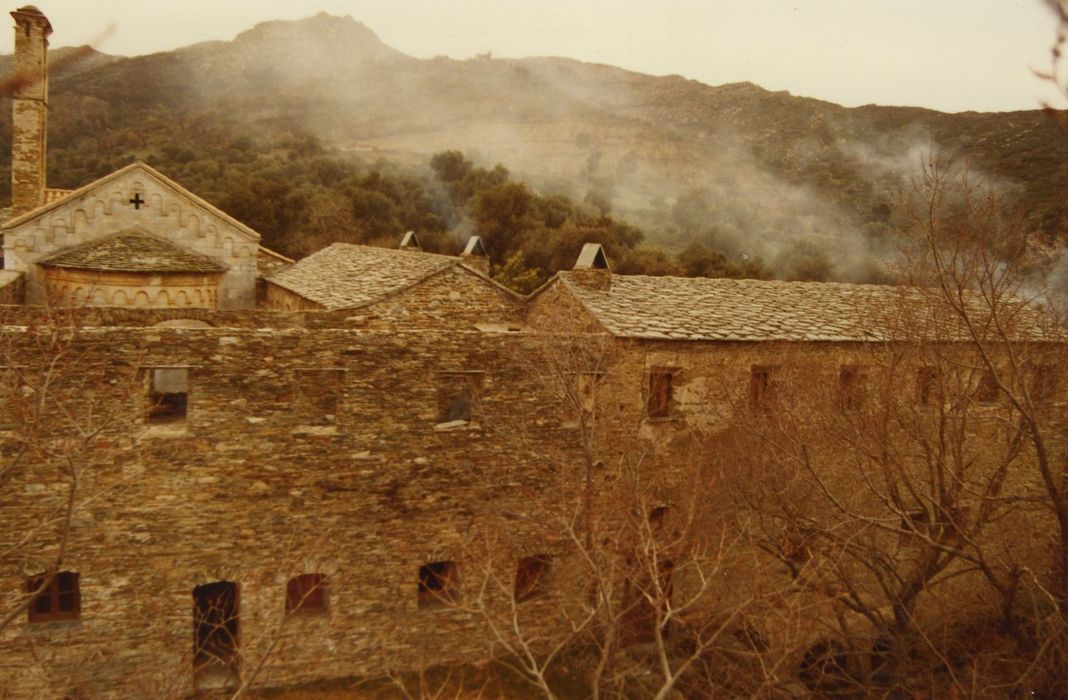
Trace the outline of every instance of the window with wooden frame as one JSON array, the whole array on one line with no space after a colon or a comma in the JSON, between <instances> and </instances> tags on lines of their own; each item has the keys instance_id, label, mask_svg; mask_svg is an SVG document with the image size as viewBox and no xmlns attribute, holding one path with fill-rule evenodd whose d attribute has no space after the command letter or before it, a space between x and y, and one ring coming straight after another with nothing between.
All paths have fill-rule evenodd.
<instances>
[{"instance_id":1,"label":"window with wooden frame","mask_svg":"<svg viewBox=\"0 0 1068 700\"><path fill-rule=\"evenodd\" d=\"M461 421L469 423L477 419L480 407L483 372L443 372L438 374L438 423L449 423Z\"/></svg>"},{"instance_id":2,"label":"window with wooden frame","mask_svg":"<svg viewBox=\"0 0 1068 700\"><path fill-rule=\"evenodd\" d=\"M773 401L773 367L761 365L752 365L750 372L749 395L749 403L751 410L759 412L768 412L772 409Z\"/></svg>"},{"instance_id":3,"label":"window with wooden frame","mask_svg":"<svg viewBox=\"0 0 1068 700\"><path fill-rule=\"evenodd\" d=\"M514 585L514 599L517 603L522 602L546 595L548 591L549 576L551 571L551 557L545 553L519 559L517 566Z\"/></svg>"},{"instance_id":4,"label":"window with wooden frame","mask_svg":"<svg viewBox=\"0 0 1068 700\"><path fill-rule=\"evenodd\" d=\"M1000 390L996 376L992 370L987 369L980 372L975 390L975 399L978 403L985 404L993 404L997 402L1000 396Z\"/></svg>"},{"instance_id":5,"label":"window with wooden frame","mask_svg":"<svg viewBox=\"0 0 1068 700\"><path fill-rule=\"evenodd\" d=\"M336 425L342 388L344 381L344 369L327 368L325 369L295 369L295 410L301 423L309 425Z\"/></svg>"},{"instance_id":6,"label":"window with wooden frame","mask_svg":"<svg viewBox=\"0 0 1068 700\"><path fill-rule=\"evenodd\" d=\"M668 418L672 415L673 382L675 370L667 368L651 368L648 373L647 383L646 414L648 418Z\"/></svg>"},{"instance_id":7,"label":"window with wooden frame","mask_svg":"<svg viewBox=\"0 0 1068 700\"><path fill-rule=\"evenodd\" d=\"M26 582L26 593L35 594L28 608L28 622L35 623L68 620L76 620L80 618L80 597L79 574L75 572L62 571L55 574L50 581L47 574L31 577Z\"/></svg>"},{"instance_id":8,"label":"window with wooden frame","mask_svg":"<svg viewBox=\"0 0 1068 700\"><path fill-rule=\"evenodd\" d=\"M852 365L847 365L840 367L838 381L838 397L840 409L845 412L851 412L856 411L862 407L866 397L867 383L867 374L863 367Z\"/></svg>"},{"instance_id":9,"label":"window with wooden frame","mask_svg":"<svg viewBox=\"0 0 1068 700\"><path fill-rule=\"evenodd\" d=\"M916 376L916 392L915 401L918 406L925 407L935 406L940 400L940 384L941 374L938 367L934 366L922 366L917 369Z\"/></svg>"},{"instance_id":10,"label":"window with wooden frame","mask_svg":"<svg viewBox=\"0 0 1068 700\"><path fill-rule=\"evenodd\" d=\"M428 563L420 567L418 574L418 603L420 608L427 608L450 604L458 600L458 579L457 566L454 561L446 560Z\"/></svg>"},{"instance_id":11,"label":"window with wooden frame","mask_svg":"<svg viewBox=\"0 0 1068 700\"><path fill-rule=\"evenodd\" d=\"M149 369L149 402L147 421L154 424L181 423L187 419L188 402L189 370L184 367L157 367Z\"/></svg>"},{"instance_id":12,"label":"window with wooden frame","mask_svg":"<svg viewBox=\"0 0 1068 700\"><path fill-rule=\"evenodd\" d=\"M293 577L287 582L286 591L286 614L298 613L307 614L325 613L327 608L325 581L325 575L320 573L307 573Z\"/></svg>"}]
</instances>

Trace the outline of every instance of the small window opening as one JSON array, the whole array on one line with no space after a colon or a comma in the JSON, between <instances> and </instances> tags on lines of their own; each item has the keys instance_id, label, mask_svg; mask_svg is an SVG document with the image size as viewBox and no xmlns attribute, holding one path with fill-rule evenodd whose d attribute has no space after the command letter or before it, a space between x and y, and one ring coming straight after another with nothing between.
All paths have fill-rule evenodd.
<instances>
[{"instance_id":1,"label":"small window opening","mask_svg":"<svg viewBox=\"0 0 1068 700\"><path fill-rule=\"evenodd\" d=\"M153 368L150 374L150 386L148 422L153 423L172 423L185 421L187 416L188 400L188 368Z\"/></svg>"},{"instance_id":2,"label":"small window opening","mask_svg":"<svg viewBox=\"0 0 1068 700\"><path fill-rule=\"evenodd\" d=\"M978 402L984 404L992 404L997 402L1000 394L997 379L993 371L987 369L980 374L975 395Z\"/></svg>"},{"instance_id":3,"label":"small window opening","mask_svg":"<svg viewBox=\"0 0 1068 700\"><path fill-rule=\"evenodd\" d=\"M648 380L647 413L648 418L670 418L673 395L673 378L674 374L671 370L663 369L654 369L649 371Z\"/></svg>"},{"instance_id":4,"label":"small window opening","mask_svg":"<svg viewBox=\"0 0 1068 700\"><path fill-rule=\"evenodd\" d=\"M750 376L750 406L753 411L766 412L771 411L773 397L772 368L767 366L752 366Z\"/></svg>"},{"instance_id":5,"label":"small window opening","mask_svg":"<svg viewBox=\"0 0 1068 700\"><path fill-rule=\"evenodd\" d=\"M662 530L665 524L669 510L669 507L665 505L659 505L650 510L648 517L650 528L654 531L658 531Z\"/></svg>"},{"instance_id":6,"label":"small window opening","mask_svg":"<svg viewBox=\"0 0 1068 700\"><path fill-rule=\"evenodd\" d=\"M588 422L594 418L595 414L597 386L601 376L599 373L589 372L581 372L576 374L575 399L577 403L576 407L585 421Z\"/></svg>"},{"instance_id":7,"label":"small window opening","mask_svg":"<svg viewBox=\"0 0 1068 700\"><path fill-rule=\"evenodd\" d=\"M456 563L452 561L439 561L422 565L419 570L418 602L420 608L435 607L452 603L458 599L458 580Z\"/></svg>"},{"instance_id":8,"label":"small window opening","mask_svg":"<svg viewBox=\"0 0 1068 700\"><path fill-rule=\"evenodd\" d=\"M326 611L325 575L316 573L297 575L289 580L286 587L286 614L298 612L303 613L322 613Z\"/></svg>"},{"instance_id":9,"label":"small window opening","mask_svg":"<svg viewBox=\"0 0 1068 700\"><path fill-rule=\"evenodd\" d=\"M478 373L442 373L439 378L440 384L438 398L438 423L447 423L460 421L465 422L471 422L477 414L479 399L480 401L482 375Z\"/></svg>"},{"instance_id":10,"label":"small window opening","mask_svg":"<svg viewBox=\"0 0 1068 700\"><path fill-rule=\"evenodd\" d=\"M295 371L296 395L296 410L302 423L313 425L336 425L341 392L343 384L344 369L306 369Z\"/></svg>"},{"instance_id":11,"label":"small window opening","mask_svg":"<svg viewBox=\"0 0 1068 700\"><path fill-rule=\"evenodd\" d=\"M920 406L934 406L938 400L939 394L939 386L940 374L938 368L933 366L924 366L917 369L916 390L916 403Z\"/></svg>"},{"instance_id":12,"label":"small window opening","mask_svg":"<svg viewBox=\"0 0 1068 700\"><path fill-rule=\"evenodd\" d=\"M1052 401L1058 389L1057 382L1057 377L1053 365L1047 364L1042 364L1034 367L1032 375L1031 392L1033 401L1043 403Z\"/></svg>"},{"instance_id":13,"label":"small window opening","mask_svg":"<svg viewBox=\"0 0 1068 700\"><path fill-rule=\"evenodd\" d=\"M538 597L546 595L548 591L549 574L551 570L551 556L544 554L521 558L518 563L516 571L514 590L514 598L516 602L523 602Z\"/></svg>"},{"instance_id":14,"label":"small window opening","mask_svg":"<svg viewBox=\"0 0 1068 700\"><path fill-rule=\"evenodd\" d=\"M31 577L26 582L27 593L36 594L28 609L28 621L31 623L80 619L80 598L79 573L63 571L56 574L44 589L40 588L49 579L47 574Z\"/></svg>"},{"instance_id":15,"label":"small window opening","mask_svg":"<svg viewBox=\"0 0 1068 700\"><path fill-rule=\"evenodd\" d=\"M856 411L862 407L865 398L867 379L866 374L863 369L857 366L844 366L840 368L838 388L840 408L846 412Z\"/></svg>"},{"instance_id":16,"label":"small window opening","mask_svg":"<svg viewBox=\"0 0 1068 700\"><path fill-rule=\"evenodd\" d=\"M20 411L22 400L20 394L24 387L18 372L11 367L0 367L0 430L12 430L16 428L18 415Z\"/></svg>"},{"instance_id":17,"label":"small window opening","mask_svg":"<svg viewBox=\"0 0 1068 700\"><path fill-rule=\"evenodd\" d=\"M905 545L911 542L914 535L926 536L931 533L933 518L925 509L916 509L904 513L900 522L900 532L898 540L899 546Z\"/></svg>"}]
</instances>

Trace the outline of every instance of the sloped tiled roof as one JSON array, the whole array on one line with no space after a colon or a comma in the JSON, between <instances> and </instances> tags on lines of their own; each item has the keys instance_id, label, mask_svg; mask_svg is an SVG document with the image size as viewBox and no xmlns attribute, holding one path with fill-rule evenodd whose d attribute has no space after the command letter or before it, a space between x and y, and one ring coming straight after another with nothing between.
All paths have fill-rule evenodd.
<instances>
[{"instance_id":1,"label":"sloped tiled roof","mask_svg":"<svg viewBox=\"0 0 1068 700\"><path fill-rule=\"evenodd\" d=\"M610 288L603 290L583 286L568 272L560 272L560 279L606 330L616 336L653 339L771 341L861 341L879 339L885 335L887 313L912 296L906 288L889 286L830 283L613 275Z\"/></svg>"},{"instance_id":2,"label":"sloped tiled roof","mask_svg":"<svg viewBox=\"0 0 1068 700\"><path fill-rule=\"evenodd\" d=\"M116 233L69 247L37 261L41 264L56 267L109 271L138 272L174 272L215 273L227 271L228 267L216 259L200 254L158 237L136 230Z\"/></svg>"},{"instance_id":3,"label":"sloped tiled roof","mask_svg":"<svg viewBox=\"0 0 1068 700\"><path fill-rule=\"evenodd\" d=\"M392 292L406 288L440 271L460 263L459 258L422 252L339 243L335 243L270 276L268 280L328 309L349 308L367 303Z\"/></svg>"}]
</instances>

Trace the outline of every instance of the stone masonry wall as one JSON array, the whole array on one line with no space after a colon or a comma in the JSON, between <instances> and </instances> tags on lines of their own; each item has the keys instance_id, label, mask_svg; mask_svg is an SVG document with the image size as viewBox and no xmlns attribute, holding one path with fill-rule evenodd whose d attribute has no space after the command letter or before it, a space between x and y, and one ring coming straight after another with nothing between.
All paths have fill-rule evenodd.
<instances>
[{"instance_id":1,"label":"stone masonry wall","mask_svg":"<svg viewBox=\"0 0 1068 700\"><path fill-rule=\"evenodd\" d=\"M153 697L169 682L186 689L191 682L192 588L218 579L237 582L240 593L240 644L251 664L270 641L281 640L259 683L281 684L486 656L487 642L478 613L451 607L420 609L417 600L418 568L431 561L454 560L470 582L479 565L469 559L486 531L511 533L518 557L525 539L532 551L544 551L560 503L561 467L524 448L532 443L565 446L573 437L552 402L524 370L520 336L474 332L403 333L342 329L246 329L113 328L83 330L75 353L86 366L110 366L136 377L132 401L112 382L119 419L94 451L82 479L83 504L77 510L64 568L81 574L81 616L77 623L15 624L0 639L0 674L13 698L83 689L91 697ZM18 474L4 489L0 510L4 523L37 523L66 496L64 477L41 466ZM186 425L145 426L146 378L134 370L156 366L189 367L189 407ZM305 369L341 369L339 404L334 424L308 423L294 409ZM28 577L48 568L55 543L46 530L0 562L0 585L7 610ZM479 372L481 391L470 426L441 430L438 393L448 372ZM329 589L328 613L283 619L286 580L300 573L325 573Z\"/></svg>"}]
</instances>

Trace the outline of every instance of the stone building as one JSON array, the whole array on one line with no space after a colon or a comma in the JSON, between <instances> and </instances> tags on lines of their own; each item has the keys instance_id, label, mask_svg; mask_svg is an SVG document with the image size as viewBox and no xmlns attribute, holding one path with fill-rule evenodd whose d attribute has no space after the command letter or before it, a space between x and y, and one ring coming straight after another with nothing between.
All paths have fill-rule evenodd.
<instances>
[{"instance_id":1,"label":"stone building","mask_svg":"<svg viewBox=\"0 0 1068 700\"><path fill-rule=\"evenodd\" d=\"M740 406L759 406L781 380L778 369L800 357L840 391L876 342L887 340L871 311L898 307L903 293L894 287L614 276L600 246L586 246L576 265L525 299L493 282L477 238L457 257L421 253L412 234L395 250L336 243L295 263L259 245L260 235L146 165L137 162L72 192L49 192L44 183L47 19L32 6L16 10L18 84L13 157L13 217L2 225L5 267L0 278L4 380L0 385L0 615L12 616L0 630L0 697L160 697L244 681L268 687L484 658L490 650L483 617L472 606L487 541L524 619L550 636L557 591L569 586L568 541L559 524L573 517L583 487L583 444L571 410L539 369L546 338L609 339L612 366L560 365L549 370L591 385L591 402L609 401L627 422L604 447L604 460L634 439L657 447L650 464L664 471L683 447L728 430Z\"/></svg>"}]
</instances>

